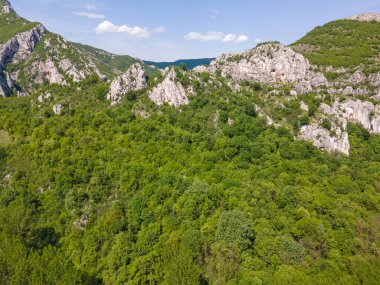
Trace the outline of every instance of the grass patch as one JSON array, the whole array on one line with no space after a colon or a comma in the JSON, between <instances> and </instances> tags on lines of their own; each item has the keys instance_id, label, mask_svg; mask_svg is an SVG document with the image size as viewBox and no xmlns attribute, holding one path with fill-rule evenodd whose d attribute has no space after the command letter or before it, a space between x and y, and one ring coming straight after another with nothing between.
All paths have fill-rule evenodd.
<instances>
[{"instance_id":1,"label":"grass patch","mask_svg":"<svg viewBox=\"0 0 380 285\"><path fill-rule=\"evenodd\" d=\"M0 130L0 145L8 145L12 143L11 137L9 135L6 131Z\"/></svg>"}]
</instances>

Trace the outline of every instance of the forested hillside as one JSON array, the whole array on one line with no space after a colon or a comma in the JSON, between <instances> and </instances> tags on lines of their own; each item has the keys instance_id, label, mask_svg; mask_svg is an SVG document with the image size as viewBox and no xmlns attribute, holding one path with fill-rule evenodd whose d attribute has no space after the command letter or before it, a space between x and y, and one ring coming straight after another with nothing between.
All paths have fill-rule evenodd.
<instances>
[{"instance_id":1,"label":"forested hillside","mask_svg":"<svg viewBox=\"0 0 380 285\"><path fill-rule=\"evenodd\" d=\"M268 127L265 119L257 116L252 104L261 100L263 91L256 85L253 91L242 93L230 92L228 87L210 88L191 100L190 105L181 107L181 112L168 106L155 107L143 93L131 93L123 103L110 109L105 99L105 85L94 78L71 87L48 87L48 91L57 95L57 100L65 100L63 115L54 115L49 102L40 103L36 98L6 98L0 101L1 156L0 269L3 284L216 284L376 284L379 265L380 205L380 139L357 125L350 125L352 149L350 158L324 154L308 143L295 140L288 129ZM144 119L137 114L143 111L150 116Z\"/></svg>"},{"instance_id":2,"label":"forested hillside","mask_svg":"<svg viewBox=\"0 0 380 285\"><path fill-rule=\"evenodd\" d=\"M118 56L92 47L71 43L48 31L40 24L29 23L16 14L8 1L0 0L0 53L0 114L0 284L113 284L262 285L379 284L380 252L380 122L379 22L340 20L316 29L290 47L272 41L238 54L223 54L207 66L189 70L185 66L169 68L165 71L149 67L129 56Z\"/></svg>"}]
</instances>

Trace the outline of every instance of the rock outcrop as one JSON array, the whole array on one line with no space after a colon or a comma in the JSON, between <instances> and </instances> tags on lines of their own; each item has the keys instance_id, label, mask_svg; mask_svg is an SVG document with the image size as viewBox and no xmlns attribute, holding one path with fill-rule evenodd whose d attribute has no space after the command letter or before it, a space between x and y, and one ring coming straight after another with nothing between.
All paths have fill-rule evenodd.
<instances>
[{"instance_id":1,"label":"rock outcrop","mask_svg":"<svg viewBox=\"0 0 380 285\"><path fill-rule=\"evenodd\" d=\"M368 131L375 134L380 134L380 106L367 101L355 100L348 100L344 102L335 101L331 107L323 102L320 106L321 111L331 123L331 131L324 128L317 122L315 122L310 125L301 127L301 130L298 138L302 140L310 141L318 148L331 152L338 152L349 155L350 144L348 139L347 126L348 122L361 124Z\"/></svg>"},{"instance_id":2,"label":"rock outcrop","mask_svg":"<svg viewBox=\"0 0 380 285\"><path fill-rule=\"evenodd\" d=\"M361 21L365 22L372 21L380 22L380 14L378 13L364 13L366 14L361 14L352 16L346 19L353 20Z\"/></svg>"},{"instance_id":3,"label":"rock outcrop","mask_svg":"<svg viewBox=\"0 0 380 285\"><path fill-rule=\"evenodd\" d=\"M12 6L9 1L5 0L1 1L0 1L0 14L6 14L13 13L15 12ZM1 4L2 3L3 1L3 4Z\"/></svg>"},{"instance_id":4,"label":"rock outcrop","mask_svg":"<svg viewBox=\"0 0 380 285\"><path fill-rule=\"evenodd\" d=\"M119 104L124 95L131 91L136 90L140 90L146 87L147 85L146 77L145 72L141 64L137 63L129 68L125 73L117 77L112 81L109 92L106 99L110 100L112 105Z\"/></svg>"},{"instance_id":5,"label":"rock outcrop","mask_svg":"<svg viewBox=\"0 0 380 285\"><path fill-rule=\"evenodd\" d=\"M296 91L300 93L310 92L314 89L328 84L327 80L322 73L312 71L312 67L307 59L305 59L302 55L295 52L290 48L279 44L272 43L266 44L239 54L224 54L212 62L209 67L199 67L194 70L202 73L205 71L213 73L220 72L223 77L230 78L234 80L248 80L265 84L278 83L288 83L294 85Z\"/></svg>"},{"instance_id":6,"label":"rock outcrop","mask_svg":"<svg viewBox=\"0 0 380 285\"><path fill-rule=\"evenodd\" d=\"M0 46L0 66L4 67L5 64L9 62L18 63L16 62L24 61L28 58L35 48L37 44L41 39L42 37L47 31L43 25L39 24L28 31L20 33L16 35L6 42Z\"/></svg>"},{"instance_id":7,"label":"rock outcrop","mask_svg":"<svg viewBox=\"0 0 380 285\"><path fill-rule=\"evenodd\" d=\"M48 31L43 26L39 24L31 30L17 34L12 38L0 46L0 96L9 96L11 92L13 85L13 80L8 80L12 76L5 74L4 70L7 63L11 62L16 63L27 60L44 34Z\"/></svg>"},{"instance_id":8,"label":"rock outcrop","mask_svg":"<svg viewBox=\"0 0 380 285\"><path fill-rule=\"evenodd\" d=\"M53 106L53 110L54 114L59 115L61 114L63 110L63 106L61 104L57 104Z\"/></svg>"},{"instance_id":9,"label":"rock outcrop","mask_svg":"<svg viewBox=\"0 0 380 285\"><path fill-rule=\"evenodd\" d=\"M165 79L153 89L149 95L149 98L156 104L160 106L167 102L171 106L178 107L182 105L186 105L189 104L189 100L187 96L185 88L182 85L177 79L177 74L174 69L170 69L167 73Z\"/></svg>"},{"instance_id":10,"label":"rock outcrop","mask_svg":"<svg viewBox=\"0 0 380 285\"><path fill-rule=\"evenodd\" d=\"M54 62L49 58L45 61L34 61L31 67L30 72L37 75L35 81L35 83L40 84L42 84L45 80L51 84L67 85L67 84L63 77L60 73L57 67Z\"/></svg>"},{"instance_id":11,"label":"rock outcrop","mask_svg":"<svg viewBox=\"0 0 380 285\"><path fill-rule=\"evenodd\" d=\"M321 110L325 113L332 114L339 117L344 120L348 122L357 123L363 126L367 130L375 134L380 134L380 105L375 105L371 102L358 100L348 100L344 102L335 101L332 107L325 104L321 105Z\"/></svg>"},{"instance_id":12,"label":"rock outcrop","mask_svg":"<svg viewBox=\"0 0 380 285\"><path fill-rule=\"evenodd\" d=\"M342 132L339 127L335 126L333 131L336 133L332 135L330 131L324 128L317 123L313 123L313 124L301 127L300 133L298 137L299 139L312 142L314 146L322 150L332 153L337 152L342 153L348 156L349 154L350 146L347 132Z\"/></svg>"}]
</instances>

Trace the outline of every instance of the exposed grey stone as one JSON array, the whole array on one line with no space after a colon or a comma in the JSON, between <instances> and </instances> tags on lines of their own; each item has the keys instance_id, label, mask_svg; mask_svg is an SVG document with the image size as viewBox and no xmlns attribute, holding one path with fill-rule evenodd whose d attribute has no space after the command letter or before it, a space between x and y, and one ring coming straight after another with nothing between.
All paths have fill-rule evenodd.
<instances>
[{"instance_id":1,"label":"exposed grey stone","mask_svg":"<svg viewBox=\"0 0 380 285\"><path fill-rule=\"evenodd\" d=\"M136 90L140 90L146 87L146 77L144 69L140 63L136 63L129 68L125 73L117 77L112 81L109 92L106 99L110 100L112 105L114 105L120 102L124 95L131 91Z\"/></svg>"},{"instance_id":2,"label":"exposed grey stone","mask_svg":"<svg viewBox=\"0 0 380 285\"><path fill-rule=\"evenodd\" d=\"M67 85L67 84L63 77L60 73L53 60L49 58L45 61L37 61L33 62L31 69L31 72L35 73L37 76L35 80L35 83L41 84L46 80L51 84Z\"/></svg>"},{"instance_id":3,"label":"exposed grey stone","mask_svg":"<svg viewBox=\"0 0 380 285\"><path fill-rule=\"evenodd\" d=\"M45 93L47 94L40 95L37 100L41 103L45 102L45 101L51 97L51 93Z\"/></svg>"},{"instance_id":4,"label":"exposed grey stone","mask_svg":"<svg viewBox=\"0 0 380 285\"><path fill-rule=\"evenodd\" d=\"M364 13L366 14L361 14L352 16L346 19L361 21L373 21L380 22L380 14L378 13Z\"/></svg>"},{"instance_id":5,"label":"exposed grey stone","mask_svg":"<svg viewBox=\"0 0 380 285\"><path fill-rule=\"evenodd\" d=\"M342 132L339 127L333 126L335 133L333 136L330 131L322 127L317 123L313 123L313 124L301 127L300 133L298 137L299 139L312 142L314 146L322 150L324 150L330 153L339 152L344 154L348 156L349 154L350 146L348 138L348 132Z\"/></svg>"},{"instance_id":6,"label":"exposed grey stone","mask_svg":"<svg viewBox=\"0 0 380 285\"><path fill-rule=\"evenodd\" d=\"M177 107L183 105L190 104L185 90L181 83L176 81L177 74L174 69L170 69L167 73L165 78L162 83L158 84L151 92L148 97L156 104L160 106L167 102L171 106Z\"/></svg>"},{"instance_id":7,"label":"exposed grey stone","mask_svg":"<svg viewBox=\"0 0 380 285\"><path fill-rule=\"evenodd\" d=\"M63 107L61 104L57 104L53 106L53 111L56 115L60 115L62 113Z\"/></svg>"},{"instance_id":8,"label":"exposed grey stone","mask_svg":"<svg viewBox=\"0 0 380 285\"><path fill-rule=\"evenodd\" d=\"M300 108L303 112L304 111L308 112L309 110L309 109L308 105L303 102L305 101L301 101L300 104Z\"/></svg>"},{"instance_id":9,"label":"exposed grey stone","mask_svg":"<svg viewBox=\"0 0 380 285\"><path fill-rule=\"evenodd\" d=\"M4 4L0 8L0 14L8 14L13 13L15 12L12 6L9 1L5 0L3 0Z\"/></svg>"},{"instance_id":10,"label":"exposed grey stone","mask_svg":"<svg viewBox=\"0 0 380 285\"><path fill-rule=\"evenodd\" d=\"M308 60L304 58L301 54L295 53L291 48L278 44L266 44L239 54L225 54L219 57L211 63L209 67L199 67L194 70L200 72L208 71L212 73L221 72L222 77L230 78L234 80L247 80L267 84L280 82L294 84L296 92L304 93L309 92L318 87L325 86L329 83L322 73L314 72Z\"/></svg>"}]
</instances>

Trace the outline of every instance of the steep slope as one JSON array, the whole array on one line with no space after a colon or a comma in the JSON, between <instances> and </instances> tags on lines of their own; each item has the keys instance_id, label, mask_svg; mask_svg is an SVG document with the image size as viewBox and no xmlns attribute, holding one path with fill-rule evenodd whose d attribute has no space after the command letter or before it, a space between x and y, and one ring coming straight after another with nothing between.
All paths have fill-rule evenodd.
<instances>
[{"instance_id":1,"label":"steep slope","mask_svg":"<svg viewBox=\"0 0 380 285\"><path fill-rule=\"evenodd\" d=\"M378 89L380 93L380 21L375 20L380 18L380 14L361 14L350 18L331 22L323 26L316 28L292 45L293 50L301 53L322 71L332 83L332 88L331 93L341 93L359 95L375 95ZM345 89L348 85L349 89Z\"/></svg>"},{"instance_id":2,"label":"steep slope","mask_svg":"<svg viewBox=\"0 0 380 285\"><path fill-rule=\"evenodd\" d=\"M322 74L314 72L308 61L301 55L296 53L289 48L277 43L267 43L239 54L224 54L211 63L209 67L200 67L195 69L195 71L206 71L214 73L220 72L223 77L229 78L240 81L245 80L267 84L278 83L288 83L293 85L296 90L302 93L309 92L319 87L327 85L327 81Z\"/></svg>"},{"instance_id":3,"label":"steep slope","mask_svg":"<svg viewBox=\"0 0 380 285\"><path fill-rule=\"evenodd\" d=\"M112 79L116 76L127 71L131 66L137 63L141 63L141 60L125 55L116 55L103 50L92 47L87 45L83 45L78 43L71 43L76 47L82 52L86 54L96 65L99 70L109 78ZM148 75L157 73L159 71L156 69L151 67L146 64L144 67Z\"/></svg>"}]
</instances>

